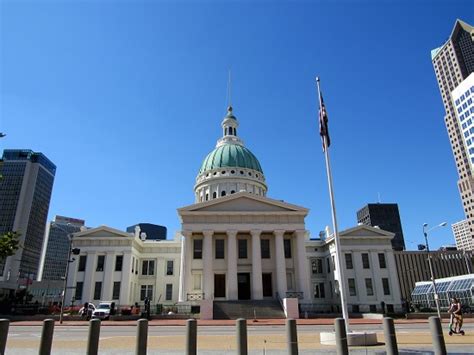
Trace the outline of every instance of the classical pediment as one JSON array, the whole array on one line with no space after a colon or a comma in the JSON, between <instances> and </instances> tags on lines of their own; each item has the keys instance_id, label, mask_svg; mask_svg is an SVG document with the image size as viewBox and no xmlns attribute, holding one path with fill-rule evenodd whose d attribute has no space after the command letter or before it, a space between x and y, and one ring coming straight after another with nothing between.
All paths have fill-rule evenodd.
<instances>
[{"instance_id":1,"label":"classical pediment","mask_svg":"<svg viewBox=\"0 0 474 355\"><path fill-rule=\"evenodd\" d=\"M263 213L267 212L294 213L302 213L307 214L308 210L305 208L287 203L282 201L275 200L260 196L253 195L246 192L241 192L239 193L223 197L209 201L195 204L181 208L177 211L181 214L196 212L210 212L217 213L222 212L226 213L239 212L248 212Z\"/></svg>"},{"instance_id":2,"label":"classical pediment","mask_svg":"<svg viewBox=\"0 0 474 355\"><path fill-rule=\"evenodd\" d=\"M394 237L394 233L389 232L381 229L369 226L364 225L360 225L340 232L340 236L344 238L345 237L356 237L377 238L390 238L390 239Z\"/></svg>"},{"instance_id":3,"label":"classical pediment","mask_svg":"<svg viewBox=\"0 0 474 355\"><path fill-rule=\"evenodd\" d=\"M133 234L122 231L106 226L98 226L100 227L93 228L83 231L74 234L74 238L79 238L83 239L90 238L128 238L133 237Z\"/></svg>"}]
</instances>

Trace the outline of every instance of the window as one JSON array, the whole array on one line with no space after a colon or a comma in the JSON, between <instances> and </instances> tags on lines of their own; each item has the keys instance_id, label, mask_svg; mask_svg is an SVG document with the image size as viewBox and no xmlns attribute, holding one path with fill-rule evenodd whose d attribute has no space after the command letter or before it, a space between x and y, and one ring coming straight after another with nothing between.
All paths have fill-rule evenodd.
<instances>
[{"instance_id":1,"label":"window","mask_svg":"<svg viewBox=\"0 0 474 355\"><path fill-rule=\"evenodd\" d=\"M247 240L245 239L238 239L238 258L241 259L247 259L248 257L247 244Z\"/></svg>"},{"instance_id":2,"label":"window","mask_svg":"<svg viewBox=\"0 0 474 355\"><path fill-rule=\"evenodd\" d=\"M193 242L193 258L196 259L202 259L202 248L203 240L201 239L194 239Z\"/></svg>"},{"instance_id":3,"label":"window","mask_svg":"<svg viewBox=\"0 0 474 355\"><path fill-rule=\"evenodd\" d=\"M138 274L138 259L139 258L135 259L135 274Z\"/></svg>"},{"instance_id":4,"label":"window","mask_svg":"<svg viewBox=\"0 0 474 355\"><path fill-rule=\"evenodd\" d=\"M156 260L143 260L142 263L142 275L154 275L155 261Z\"/></svg>"},{"instance_id":5,"label":"window","mask_svg":"<svg viewBox=\"0 0 474 355\"><path fill-rule=\"evenodd\" d=\"M174 261L172 260L168 260L166 266L166 275L173 275L174 271Z\"/></svg>"},{"instance_id":6,"label":"window","mask_svg":"<svg viewBox=\"0 0 474 355\"><path fill-rule=\"evenodd\" d=\"M370 267L369 258L369 254L367 253L362 253L362 258L363 268L365 269L369 269Z\"/></svg>"},{"instance_id":7,"label":"window","mask_svg":"<svg viewBox=\"0 0 474 355\"><path fill-rule=\"evenodd\" d=\"M217 193L215 192L213 192L213 198L214 200L217 196Z\"/></svg>"},{"instance_id":8,"label":"window","mask_svg":"<svg viewBox=\"0 0 474 355\"><path fill-rule=\"evenodd\" d=\"M82 255L79 257L79 261L78 270L80 272L85 271L86 267L87 255Z\"/></svg>"},{"instance_id":9,"label":"window","mask_svg":"<svg viewBox=\"0 0 474 355\"><path fill-rule=\"evenodd\" d=\"M105 255L99 255L98 257L96 271L104 271L104 265L105 259Z\"/></svg>"},{"instance_id":10,"label":"window","mask_svg":"<svg viewBox=\"0 0 474 355\"><path fill-rule=\"evenodd\" d=\"M369 305L369 311L372 313L376 313L377 309L377 306L375 305Z\"/></svg>"},{"instance_id":11,"label":"window","mask_svg":"<svg viewBox=\"0 0 474 355\"><path fill-rule=\"evenodd\" d=\"M348 281L349 288L349 292L350 296L356 296L356 290L355 279L353 278L349 278Z\"/></svg>"},{"instance_id":12,"label":"window","mask_svg":"<svg viewBox=\"0 0 474 355\"><path fill-rule=\"evenodd\" d=\"M323 260L319 258L317 259L315 259L311 260L311 264L312 274L322 274L323 272Z\"/></svg>"},{"instance_id":13,"label":"window","mask_svg":"<svg viewBox=\"0 0 474 355\"><path fill-rule=\"evenodd\" d=\"M169 301L170 300L172 300L172 296L173 286L172 284L166 284L166 295L165 299Z\"/></svg>"},{"instance_id":14,"label":"window","mask_svg":"<svg viewBox=\"0 0 474 355\"><path fill-rule=\"evenodd\" d=\"M227 196L226 195L226 191L222 191L221 193L221 197Z\"/></svg>"},{"instance_id":15,"label":"window","mask_svg":"<svg viewBox=\"0 0 474 355\"><path fill-rule=\"evenodd\" d=\"M123 261L123 257L122 255L118 255L116 256L115 265L115 271L122 271Z\"/></svg>"},{"instance_id":16,"label":"window","mask_svg":"<svg viewBox=\"0 0 474 355\"><path fill-rule=\"evenodd\" d=\"M336 268L335 257L333 254L332 259L332 263L334 271L336 271Z\"/></svg>"},{"instance_id":17,"label":"window","mask_svg":"<svg viewBox=\"0 0 474 355\"><path fill-rule=\"evenodd\" d=\"M147 298L150 300L152 300L153 296L153 285L141 285L140 300L143 301Z\"/></svg>"},{"instance_id":18,"label":"window","mask_svg":"<svg viewBox=\"0 0 474 355\"><path fill-rule=\"evenodd\" d=\"M94 300L100 300L101 298L102 282L95 282L94 295Z\"/></svg>"},{"instance_id":19,"label":"window","mask_svg":"<svg viewBox=\"0 0 474 355\"><path fill-rule=\"evenodd\" d=\"M291 250L291 239L284 239L284 254L286 259L290 259L292 257Z\"/></svg>"},{"instance_id":20,"label":"window","mask_svg":"<svg viewBox=\"0 0 474 355\"><path fill-rule=\"evenodd\" d=\"M200 274L194 274L193 277L193 289L196 290L201 290L202 275Z\"/></svg>"},{"instance_id":21,"label":"window","mask_svg":"<svg viewBox=\"0 0 474 355\"><path fill-rule=\"evenodd\" d=\"M367 296L372 296L374 295L373 288L372 279L370 278L366 278L365 281Z\"/></svg>"},{"instance_id":22,"label":"window","mask_svg":"<svg viewBox=\"0 0 474 355\"><path fill-rule=\"evenodd\" d=\"M135 259L136 258L132 257L132 267L131 272L134 273L134 269Z\"/></svg>"},{"instance_id":23,"label":"window","mask_svg":"<svg viewBox=\"0 0 474 355\"><path fill-rule=\"evenodd\" d=\"M327 273L330 273L331 271L330 263L330 259L329 257L325 260L327 260Z\"/></svg>"},{"instance_id":24,"label":"window","mask_svg":"<svg viewBox=\"0 0 474 355\"><path fill-rule=\"evenodd\" d=\"M75 300L80 300L82 299L83 287L83 282L78 282L76 283L75 296Z\"/></svg>"},{"instance_id":25,"label":"window","mask_svg":"<svg viewBox=\"0 0 474 355\"><path fill-rule=\"evenodd\" d=\"M120 289L121 283L119 282L114 282L113 287L112 299L117 300L120 298Z\"/></svg>"},{"instance_id":26,"label":"window","mask_svg":"<svg viewBox=\"0 0 474 355\"><path fill-rule=\"evenodd\" d=\"M382 268L386 268L386 263L385 254L383 253L379 253L378 255L379 263L379 267Z\"/></svg>"},{"instance_id":27,"label":"window","mask_svg":"<svg viewBox=\"0 0 474 355\"><path fill-rule=\"evenodd\" d=\"M345 259L346 265L346 269L353 269L353 265L352 254L349 253L345 253Z\"/></svg>"},{"instance_id":28,"label":"window","mask_svg":"<svg viewBox=\"0 0 474 355\"><path fill-rule=\"evenodd\" d=\"M318 283L314 284L314 298L325 298L325 294L324 283Z\"/></svg>"},{"instance_id":29,"label":"window","mask_svg":"<svg viewBox=\"0 0 474 355\"><path fill-rule=\"evenodd\" d=\"M270 258L270 240L268 239L261 239L261 257L262 259L266 259Z\"/></svg>"},{"instance_id":30,"label":"window","mask_svg":"<svg viewBox=\"0 0 474 355\"><path fill-rule=\"evenodd\" d=\"M215 242L215 258L218 259L223 259L225 258L224 245L224 239L216 239Z\"/></svg>"},{"instance_id":31,"label":"window","mask_svg":"<svg viewBox=\"0 0 474 355\"><path fill-rule=\"evenodd\" d=\"M383 289L384 291L384 295L390 295L390 291L389 280L388 278L382 278Z\"/></svg>"}]
</instances>

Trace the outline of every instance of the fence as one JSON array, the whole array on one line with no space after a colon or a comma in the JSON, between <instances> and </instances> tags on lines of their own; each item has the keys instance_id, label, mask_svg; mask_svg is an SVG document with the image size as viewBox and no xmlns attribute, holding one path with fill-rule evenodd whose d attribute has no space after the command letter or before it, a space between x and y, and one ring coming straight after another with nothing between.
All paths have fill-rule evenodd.
<instances>
[{"instance_id":1,"label":"fence","mask_svg":"<svg viewBox=\"0 0 474 355\"><path fill-rule=\"evenodd\" d=\"M430 317L429 321L435 355L447 355L446 347L439 317ZM55 321L51 319L48 319L43 322L39 351L39 355L50 355L51 353ZM383 321L385 344L387 355L394 355L398 354L398 347L393 319L386 317ZM335 321L335 332L336 350L338 355L349 355L348 340L346 333L345 324L343 318L337 318ZM97 355L99 350L99 341L101 322L99 319L92 319L89 324L89 328L87 344L87 355ZM137 355L146 355L148 346L148 319L141 319L137 321L137 331L135 353ZM236 354L241 355L248 355L247 321L239 318L236 322ZM197 321L194 319L189 319L186 324L185 355L197 355ZM288 355L298 355L298 337L296 323L295 319L286 319L286 345ZM4 354L7 342L9 326L9 320L5 319L0 319L0 354Z\"/></svg>"}]
</instances>

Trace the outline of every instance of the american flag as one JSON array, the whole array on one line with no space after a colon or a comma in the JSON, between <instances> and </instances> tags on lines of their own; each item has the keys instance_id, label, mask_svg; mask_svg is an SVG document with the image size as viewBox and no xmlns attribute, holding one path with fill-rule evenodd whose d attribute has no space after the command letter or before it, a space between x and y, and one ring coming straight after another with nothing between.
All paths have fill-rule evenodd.
<instances>
[{"instance_id":1,"label":"american flag","mask_svg":"<svg viewBox=\"0 0 474 355\"><path fill-rule=\"evenodd\" d=\"M324 153L326 147L330 147L330 140L328 128L328 118L326 109L321 92L320 95L320 102L319 117L319 121L320 135L322 139L323 145L323 151ZM325 148L324 142L324 137L326 137L326 141L327 145Z\"/></svg>"}]
</instances>

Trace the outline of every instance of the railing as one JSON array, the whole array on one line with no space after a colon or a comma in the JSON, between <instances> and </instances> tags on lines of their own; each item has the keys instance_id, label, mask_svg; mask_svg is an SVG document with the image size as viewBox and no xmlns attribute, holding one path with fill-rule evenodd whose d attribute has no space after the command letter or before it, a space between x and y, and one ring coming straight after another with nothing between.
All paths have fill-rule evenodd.
<instances>
[{"instance_id":1,"label":"railing","mask_svg":"<svg viewBox=\"0 0 474 355\"><path fill-rule=\"evenodd\" d=\"M304 298L304 294L303 292L295 291L287 291L286 294L286 298L293 298L302 299Z\"/></svg>"},{"instance_id":2,"label":"railing","mask_svg":"<svg viewBox=\"0 0 474 355\"><path fill-rule=\"evenodd\" d=\"M197 301L204 300L204 293L188 293L187 296L187 301Z\"/></svg>"}]
</instances>

